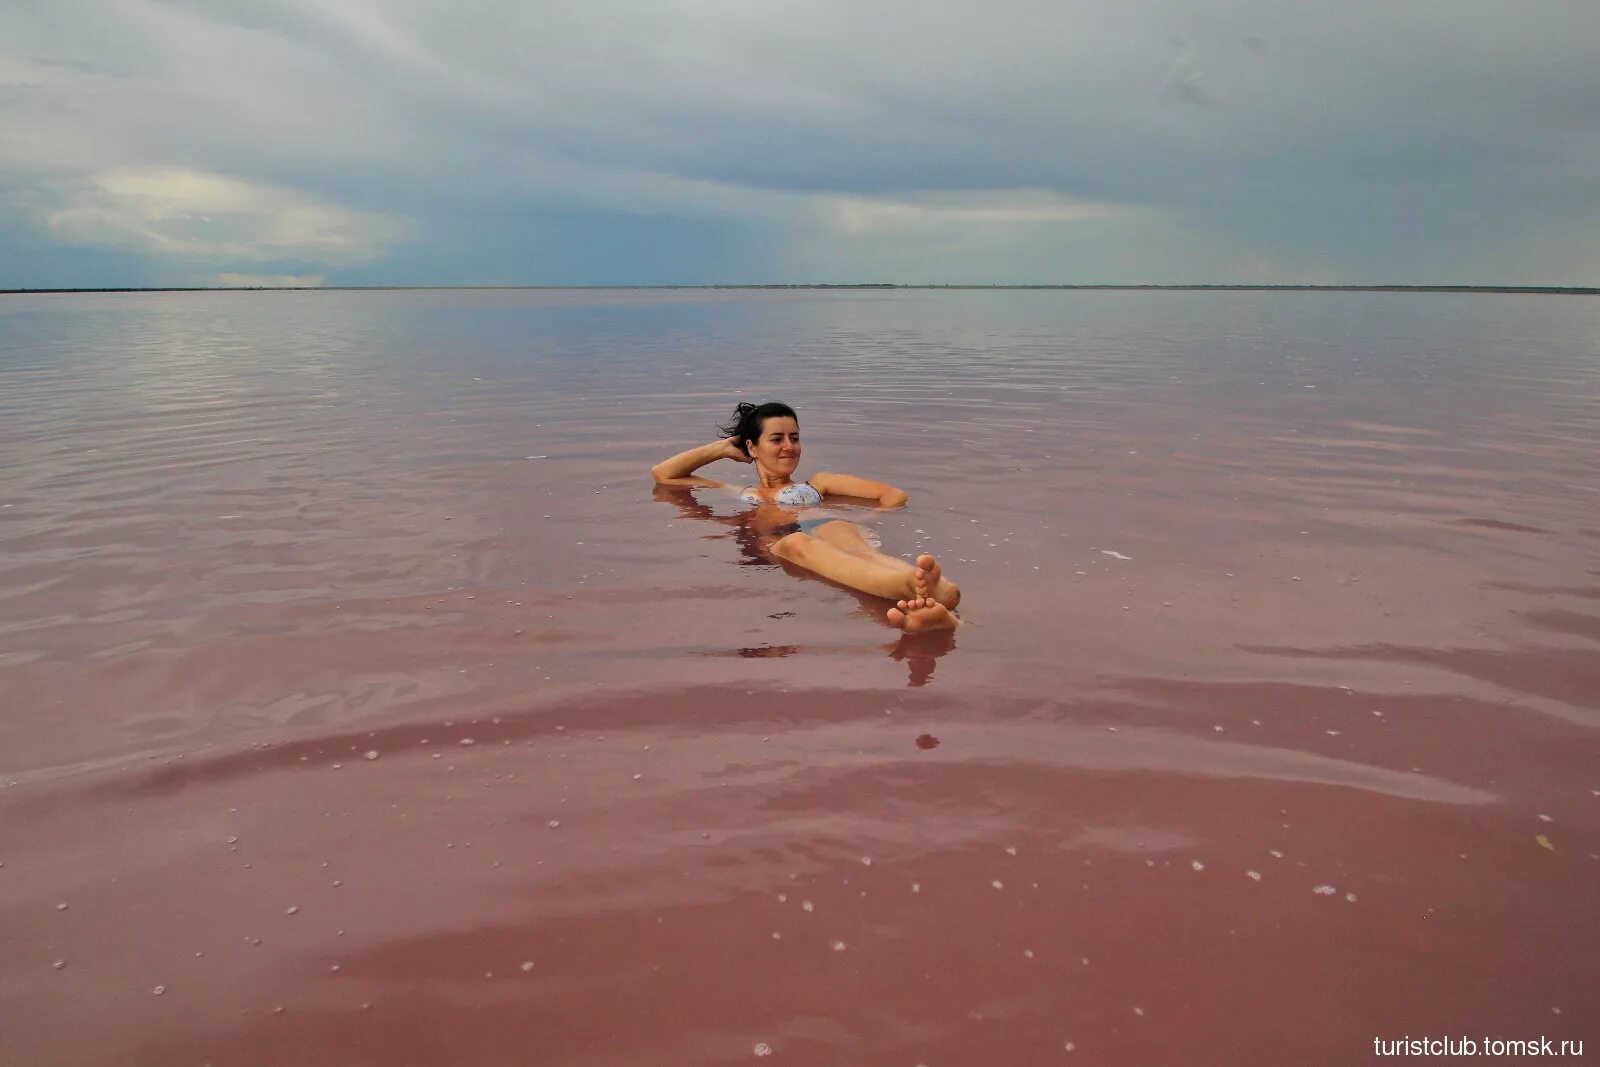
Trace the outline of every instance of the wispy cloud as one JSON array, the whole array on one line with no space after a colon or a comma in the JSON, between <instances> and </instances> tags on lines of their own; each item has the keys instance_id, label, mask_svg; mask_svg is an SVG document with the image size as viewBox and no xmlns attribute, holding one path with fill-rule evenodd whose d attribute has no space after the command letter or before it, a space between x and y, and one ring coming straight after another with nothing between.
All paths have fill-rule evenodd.
<instances>
[{"instance_id":1,"label":"wispy cloud","mask_svg":"<svg viewBox=\"0 0 1600 1067\"><path fill-rule=\"evenodd\" d=\"M88 186L75 190L64 205L48 212L47 225L66 240L81 243L132 247L149 254L210 262L267 262L293 260L333 265L359 263L380 254L403 231L399 222L374 213L351 210L302 193L228 176L182 168L119 168L96 174Z\"/></svg>"},{"instance_id":2,"label":"wispy cloud","mask_svg":"<svg viewBox=\"0 0 1600 1067\"><path fill-rule=\"evenodd\" d=\"M1127 214L1130 209L1118 205L1065 199L1045 190L944 192L901 199L889 197L833 196L824 199L839 229L849 233L888 232L900 230L957 227L1003 227L1104 220Z\"/></svg>"}]
</instances>

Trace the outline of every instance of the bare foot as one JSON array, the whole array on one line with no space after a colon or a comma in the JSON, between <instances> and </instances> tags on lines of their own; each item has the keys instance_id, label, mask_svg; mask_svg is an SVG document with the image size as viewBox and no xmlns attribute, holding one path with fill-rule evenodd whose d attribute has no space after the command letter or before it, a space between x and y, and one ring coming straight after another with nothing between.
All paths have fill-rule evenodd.
<instances>
[{"instance_id":1,"label":"bare foot","mask_svg":"<svg viewBox=\"0 0 1600 1067\"><path fill-rule=\"evenodd\" d=\"M948 608L931 598L920 597L909 600L899 600L896 607L888 609L886 616L890 623L908 633L914 633L955 628L959 623L959 619Z\"/></svg>"},{"instance_id":2,"label":"bare foot","mask_svg":"<svg viewBox=\"0 0 1600 1067\"><path fill-rule=\"evenodd\" d=\"M915 595L920 598L931 598L947 608L956 608L960 601L960 588L942 576L942 568L934 556L927 554L917 556L913 581Z\"/></svg>"},{"instance_id":3,"label":"bare foot","mask_svg":"<svg viewBox=\"0 0 1600 1067\"><path fill-rule=\"evenodd\" d=\"M940 566L933 556L925 554L917 557L913 580L916 596L908 600L901 600L886 613L887 620L893 625L909 633L955 628L961 620L949 610L960 600L960 589L943 578Z\"/></svg>"}]
</instances>

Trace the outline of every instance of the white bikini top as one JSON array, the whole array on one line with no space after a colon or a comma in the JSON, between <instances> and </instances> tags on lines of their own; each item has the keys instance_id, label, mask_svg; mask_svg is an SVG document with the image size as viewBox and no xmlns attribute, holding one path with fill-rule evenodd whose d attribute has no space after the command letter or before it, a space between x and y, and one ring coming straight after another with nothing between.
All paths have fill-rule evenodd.
<instances>
[{"instance_id":1,"label":"white bikini top","mask_svg":"<svg viewBox=\"0 0 1600 1067\"><path fill-rule=\"evenodd\" d=\"M784 486L775 497L775 502L782 505L799 506L813 506L822 504L822 495L818 490L807 482L798 482ZM741 493L741 500L759 503L764 501L752 486Z\"/></svg>"}]
</instances>

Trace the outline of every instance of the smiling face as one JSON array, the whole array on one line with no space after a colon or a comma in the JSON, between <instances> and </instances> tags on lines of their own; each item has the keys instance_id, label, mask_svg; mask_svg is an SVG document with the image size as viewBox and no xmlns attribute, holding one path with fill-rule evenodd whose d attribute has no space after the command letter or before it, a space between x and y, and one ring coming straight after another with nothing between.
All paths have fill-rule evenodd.
<instances>
[{"instance_id":1,"label":"smiling face","mask_svg":"<svg viewBox=\"0 0 1600 1067\"><path fill-rule=\"evenodd\" d=\"M798 465L802 450L797 419L785 416L771 416L765 420L759 437L746 442L746 448L764 479L783 481L791 478Z\"/></svg>"}]
</instances>

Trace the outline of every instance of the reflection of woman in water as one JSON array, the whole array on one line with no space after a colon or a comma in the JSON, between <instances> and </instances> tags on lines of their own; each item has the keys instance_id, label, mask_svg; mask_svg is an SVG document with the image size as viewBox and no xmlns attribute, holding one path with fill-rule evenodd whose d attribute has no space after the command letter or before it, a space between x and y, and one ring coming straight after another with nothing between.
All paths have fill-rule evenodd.
<instances>
[{"instance_id":1,"label":"reflection of woman in water","mask_svg":"<svg viewBox=\"0 0 1600 1067\"><path fill-rule=\"evenodd\" d=\"M904 507L908 494L894 486L853 476L819 472L806 481L793 480L802 451L797 418L792 408L776 402L759 405L739 403L733 424L722 428L723 438L666 459L651 469L657 485L725 489L755 506L755 527L775 539L765 549L776 557L857 591L897 601L886 613L888 622L909 633L953 628L961 621L953 611L960 601L960 588L943 576L939 564L932 555L920 555L914 564L879 552L860 525L806 509L821 504L825 498L842 498L887 509ZM742 489L693 474L702 467L721 458L754 464L760 484Z\"/></svg>"}]
</instances>

